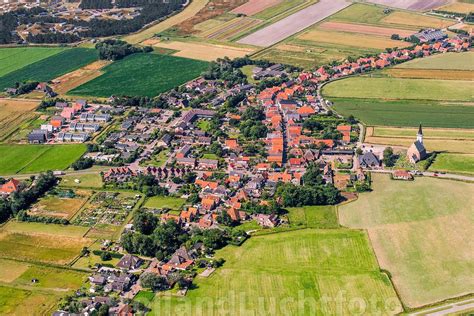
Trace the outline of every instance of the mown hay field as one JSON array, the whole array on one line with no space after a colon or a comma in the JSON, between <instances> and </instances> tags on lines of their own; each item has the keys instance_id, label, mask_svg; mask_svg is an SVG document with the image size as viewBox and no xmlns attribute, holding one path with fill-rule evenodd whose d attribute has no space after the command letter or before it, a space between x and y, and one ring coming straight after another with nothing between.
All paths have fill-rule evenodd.
<instances>
[{"instance_id":1,"label":"mown hay field","mask_svg":"<svg viewBox=\"0 0 474 316\"><path fill-rule=\"evenodd\" d=\"M34 111L37 107L39 105L39 101L33 100L30 101L24 100L4 99L0 99L0 140L4 140L6 138L19 128L20 125L35 116Z\"/></svg>"},{"instance_id":2,"label":"mown hay field","mask_svg":"<svg viewBox=\"0 0 474 316\"><path fill-rule=\"evenodd\" d=\"M324 29L336 31L356 33L373 35L389 37L394 34L397 34L401 37L407 37L415 33L411 30L392 28L376 26L361 24L345 23L339 22L324 22L319 25L319 29Z\"/></svg>"},{"instance_id":3,"label":"mown hay field","mask_svg":"<svg viewBox=\"0 0 474 316\"><path fill-rule=\"evenodd\" d=\"M371 314L378 312L385 314L393 314L401 311L401 306L387 276L380 272L374 255L368 242L366 234L361 231L339 230L321 230L306 229L252 237L240 247L230 246L216 252L216 257L226 259L224 265L208 278L198 277L195 282L197 288L189 290L184 298L157 296L151 305L154 311L175 314L184 306L189 305L191 315L203 315L216 313L219 308L219 302L226 299L230 314L237 314L243 311L260 311L274 315L307 315L352 314L360 312L358 304L348 304L353 299L364 302L362 313ZM334 304L335 298L342 294L345 299L340 305ZM368 304L369 297L375 301L375 305ZM324 301L324 297L328 298L332 301ZM212 300L211 304L201 304Z\"/></svg>"},{"instance_id":4,"label":"mown hay field","mask_svg":"<svg viewBox=\"0 0 474 316\"><path fill-rule=\"evenodd\" d=\"M367 125L409 127L413 127L417 126L421 123L427 127L454 128L474 128L474 121L471 119L474 114L474 108L472 105L460 103L450 103L420 100L400 100L388 101L381 99L336 98L329 98L334 104L334 109L339 113L346 116L353 115Z\"/></svg>"},{"instance_id":5,"label":"mown hay field","mask_svg":"<svg viewBox=\"0 0 474 316\"><path fill-rule=\"evenodd\" d=\"M76 48L72 48L70 49L66 49L49 57L45 58L33 63L24 66L14 71L9 72L0 78L0 90L14 86L15 82L30 81L34 81L47 82L72 71L91 63L99 58L96 49Z\"/></svg>"},{"instance_id":6,"label":"mown hay field","mask_svg":"<svg viewBox=\"0 0 474 316\"><path fill-rule=\"evenodd\" d=\"M28 65L49 57L59 53L65 50L65 48L61 48L29 47L22 47L20 48L0 48L0 77L5 75L11 72L22 68Z\"/></svg>"},{"instance_id":7,"label":"mown hay field","mask_svg":"<svg viewBox=\"0 0 474 316\"><path fill-rule=\"evenodd\" d=\"M467 14L471 12L474 12L474 3L468 3L457 2L446 5L438 9L441 10L451 12Z\"/></svg>"},{"instance_id":8,"label":"mown hay field","mask_svg":"<svg viewBox=\"0 0 474 316\"><path fill-rule=\"evenodd\" d=\"M440 172L457 173L470 175L474 175L474 154L456 154L442 153L437 155L434 162L429 168L430 171Z\"/></svg>"},{"instance_id":9,"label":"mown hay field","mask_svg":"<svg viewBox=\"0 0 474 316\"><path fill-rule=\"evenodd\" d=\"M370 99L399 99L410 100L463 101L474 102L474 96L472 93L472 82L460 80L442 80L386 78L362 77L355 77L336 81L324 86L323 91L324 95L330 97L346 97Z\"/></svg>"},{"instance_id":10,"label":"mown hay field","mask_svg":"<svg viewBox=\"0 0 474 316\"><path fill-rule=\"evenodd\" d=\"M339 207L340 224L353 228L363 228L367 230L381 268L388 270L403 301L408 307L417 307L469 293L474 286L472 275L474 267L474 242L468 237L474 226L474 220L472 207L474 200L474 185L469 183L431 178L417 178L413 181L401 181L391 180L388 175L374 174L373 179L373 192L361 194L357 200Z\"/></svg>"},{"instance_id":11,"label":"mown hay field","mask_svg":"<svg viewBox=\"0 0 474 316\"><path fill-rule=\"evenodd\" d=\"M100 97L109 97L113 95L142 96L147 96L152 97L169 90L199 76L202 71L206 69L208 64L206 62L172 56L156 54L141 54L134 54L103 68L104 74L84 84L69 91L68 94L73 95Z\"/></svg>"},{"instance_id":12,"label":"mown hay field","mask_svg":"<svg viewBox=\"0 0 474 316\"><path fill-rule=\"evenodd\" d=\"M82 248L91 244L91 240L86 238L82 237L87 231L86 227L64 226L52 224L32 223L24 223L11 221L0 229L0 257L3 258L40 262L62 264L66 264L78 256Z\"/></svg>"},{"instance_id":13,"label":"mown hay field","mask_svg":"<svg viewBox=\"0 0 474 316\"><path fill-rule=\"evenodd\" d=\"M0 145L0 175L9 175L17 173L31 173L44 172L50 170L63 170L83 155L87 147L83 144L70 144L66 145Z\"/></svg>"}]
</instances>

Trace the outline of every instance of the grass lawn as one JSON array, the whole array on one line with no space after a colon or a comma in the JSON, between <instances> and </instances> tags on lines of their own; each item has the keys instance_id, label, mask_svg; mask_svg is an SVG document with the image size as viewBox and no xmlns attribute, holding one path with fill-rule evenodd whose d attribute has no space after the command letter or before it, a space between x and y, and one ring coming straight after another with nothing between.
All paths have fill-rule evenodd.
<instances>
[{"instance_id":1,"label":"grass lawn","mask_svg":"<svg viewBox=\"0 0 474 316\"><path fill-rule=\"evenodd\" d=\"M335 228L339 227L335 207L333 206L306 206L304 207L300 207L288 208L288 216L290 227L324 228Z\"/></svg>"},{"instance_id":2,"label":"grass lawn","mask_svg":"<svg viewBox=\"0 0 474 316\"><path fill-rule=\"evenodd\" d=\"M19 285L32 286L40 288L52 288L50 289L60 288L64 290L74 290L81 287L87 277L87 273L66 269L35 265L31 265L25 272L14 281L14 285ZM31 279L38 279L39 283L31 284Z\"/></svg>"},{"instance_id":3,"label":"grass lawn","mask_svg":"<svg viewBox=\"0 0 474 316\"><path fill-rule=\"evenodd\" d=\"M102 188L103 183L101 177L99 173L92 173L94 174L73 175L65 176L61 177L60 187L61 186L66 187L89 188ZM80 182L78 183L74 182L77 178Z\"/></svg>"},{"instance_id":4,"label":"grass lawn","mask_svg":"<svg viewBox=\"0 0 474 316\"><path fill-rule=\"evenodd\" d=\"M474 52L470 51L469 52L440 54L432 56L425 58L417 59L404 63L395 66L395 68L424 69L432 69L455 70L467 70L474 71Z\"/></svg>"},{"instance_id":5,"label":"grass lawn","mask_svg":"<svg viewBox=\"0 0 474 316\"><path fill-rule=\"evenodd\" d=\"M441 153L443 154L438 154L433 164L430 166L429 171L436 171L456 173L466 174L470 175L474 175L474 155L470 154L453 154Z\"/></svg>"},{"instance_id":6,"label":"grass lawn","mask_svg":"<svg viewBox=\"0 0 474 316\"><path fill-rule=\"evenodd\" d=\"M143 304L147 306L149 306L155 297L155 293L150 291L140 290L134 298L133 301L142 303Z\"/></svg>"},{"instance_id":7,"label":"grass lawn","mask_svg":"<svg viewBox=\"0 0 474 316\"><path fill-rule=\"evenodd\" d=\"M62 264L66 264L79 254L82 248L90 244L91 240L82 237L88 228L73 226L64 226L52 224L32 223L26 223L11 221L0 229L0 257L6 258Z\"/></svg>"},{"instance_id":8,"label":"grass lawn","mask_svg":"<svg viewBox=\"0 0 474 316\"><path fill-rule=\"evenodd\" d=\"M409 126L416 127L421 123L427 127L460 128L474 128L474 120L470 119L474 116L474 107L470 105L456 104L451 104L429 101L414 101L404 100L388 101L380 99L337 98L330 98L334 105L334 109L343 116L353 115L368 125L393 126Z\"/></svg>"},{"instance_id":9,"label":"grass lawn","mask_svg":"<svg viewBox=\"0 0 474 316\"><path fill-rule=\"evenodd\" d=\"M152 97L169 90L199 76L201 72L207 69L208 63L206 62L166 55L154 54L134 54L103 68L104 74L68 92L68 94L101 97L108 97L114 95L147 96Z\"/></svg>"},{"instance_id":10,"label":"grass lawn","mask_svg":"<svg viewBox=\"0 0 474 316\"><path fill-rule=\"evenodd\" d=\"M13 86L17 82L30 80L46 82L84 66L98 59L98 55L96 49L75 48L70 49L66 49L51 56L40 60L8 73L1 77L0 78L0 90Z\"/></svg>"},{"instance_id":11,"label":"grass lawn","mask_svg":"<svg viewBox=\"0 0 474 316\"><path fill-rule=\"evenodd\" d=\"M253 237L246 241L241 247L229 246L217 252L216 257L226 259L224 265L208 278L196 278L196 289L189 290L185 298L167 297L156 297L153 303L153 310L177 315L184 306L190 315L218 314L219 306L224 303L229 314L249 313L260 310L262 314L283 315L304 315L352 314L358 312L358 307L347 303L356 298L367 304L370 297L377 303L371 308L369 303L365 314L376 313L375 309L386 314L392 314L400 311L400 305L388 278L380 272L374 255L368 243L367 236L361 231L339 230L303 230ZM335 299L339 291L344 291L344 295L347 300L339 306L323 301L323 296ZM392 302L391 306L383 306L388 301Z\"/></svg>"},{"instance_id":12,"label":"grass lawn","mask_svg":"<svg viewBox=\"0 0 474 316\"><path fill-rule=\"evenodd\" d=\"M474 224L472 209L474 202L474 185L462 182L429 178L419 178L408 182L391 180L387 175L373 174L373 192L361 194L356 201L339 207L340 223L346 227L368 229L370 239L382 269L389 270L404 303L411 308L440 301L449 297L460 296L472 291L474 284L472 273L474 266L474 251L473 244L467 236L471 234Z\"/></svg>"},{"instance_id":13,"label":"grass lawn","mask_svg":"<svg viewBox=\"0 0 474 316\"><path fill-rule=\"evenodd\" d=\"M54 55L59 53L65 50L65 48L53 47L55 48L37 47L20 47L16 48L0 48L0 77L5 75L11 72L22 68L26 66Z\"/></svg>"},{"instance_id":14,"label":"grass lawn","mask_svg":"<svg viewBox=\"0 0 474 316\"><path fill-rule=\"evenodd\" d=\"M147 199L144 205L144 207L149 208L158 208L156 209L167 208L173 210L178 210L184 205L185 201L184 199L167 196L155 196Z\"/></svg>"},{"instance_id":15,"label":"grass lawn","mask_svg":"<svg viewBox=\"0 0 474 316\"><path fill-rule=\"evenodd\" d=\"M66 168L84 154L86 147L84 144L71 144L69 145L0 145L0 174L7 175L17 173L33 173L42 172L50 170L62 170Z\"/></svg>"},{"instance_id":16,"label":"grass lawn","mask_svg":"<svg viewBox=\"0 0 474 316\"><path fill-rule=\"evenodd\" d=\"M208 120L202 119L197 122L197 127L202 131L206 132L210 131L210 121Z\"/></svg>"},{"instance_id":17,"label":"grass lawn","mask_svg":"<svg viewBox=\"0 0 474 316\"><path fill-rule=\"evenodd\" d=\"M0 314L5 315L44 315L51 314L51 310L58 299L60 295L50 293L33 291L14 288L12 287L0 286Z\"/></svg>"},{"instance_id":18,"label":"grass lawn","mask_svg":"<svg viewBox=\"0 0 474 316\"><path fill-rule=\"evenodd\" d=\"M474 96L472 93L472 81L452 80L420 79L378 78L364 76L362 77L354 77L335 81L323 87L323 94L328 97L338 97L372 99L401 99L447 101L474 101Z\"/></svg>"}]
</instances>

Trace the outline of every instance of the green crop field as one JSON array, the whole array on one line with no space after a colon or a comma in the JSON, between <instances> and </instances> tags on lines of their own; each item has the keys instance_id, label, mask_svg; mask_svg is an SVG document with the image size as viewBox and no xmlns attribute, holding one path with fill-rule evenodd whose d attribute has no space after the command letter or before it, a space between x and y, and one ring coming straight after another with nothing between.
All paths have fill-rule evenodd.
<instances>
[{"instance_id":1,"label":"green crop field","mask_svg":"<svg viewBox=\"0 0 474 316\"><path fill-rule=\"evenodd\" d=\"M62 170L66 168L84 154L86 148L84 144L70 144L68 145L0 145L0 174L7 175L18 173L32 173L43 172L49 170Z\"/></svg>"},{"instance_id":2,"label":"green crop field","mask_svg":"<svg viewBox=\"0 0 474 316\"><path fill-rule=\"evenodd\" d=\"M20 48L0 48L0 77L18 69L20 69L28 65L44 59L59 53L65 50L65 48L51 48L39 47L31 48L24 47Z\"/></svg>"},{"instance_id":3,"label":"green crop field","mask_svg":"<svg viewBox=\"0 0 474 316\"><path fill-rule=\"evenodd\" d=\"M407 100L387 101L379 99L336 98L329 99L334 103L334 109L343 116L353 115L368 125L393 126L417 126L422 122L423 126L432 127L455 128L474 128L474 121L471 119L474 114L474 107L470 105L456 104L447 104L431 101L419 101Z\"/></svg>"},{"instance_id":4,"label":"green crop field","mask_svg":"<svg viewBox=\"0 0 474 316\"><path fill-rule=\"evenodd\" d=\"M70 91L68 94L101 97L109 97L113 95L148 96L154 96L171 89L199 76L206 68L209 63L185 58L156 54L134 54L112 64L107 66L103 70L104 74Z\"/></svg>"},{"instance_id":5,"label":"green crop field","mask_svg":"<svg viewBox=\"0 0 474 316\"><path fill-rule=\"evenodd\" d=\"M172 197L164 197L154 196L156 197L151 197L147 199L144 205L144 207L149 208L158 208L156 209L166 208L174 210L180 210L180 208L184 205L185 201L184 199Z\"/></svg>"},{"instance_id":6,"label":"green crop field","mask_svg":"<svg viewBox=\"0 0 474 316\"><path fill-rule=\"evenodd\" d=\"M229 246L217 252L216 257L226 259L224 265L208 278L196 278L196 289L189 290L185 298L161 297L157 296L151 305L153 309L167 315L179 314L179 310L186 306L189 315L201 315L216 314L223 302L229 315L249 314L245 311L259 311L263 314L282 315L309 315L348 314L360 313L359 304L348 304L355 299L364 304L362 314L393 314L401 311L400 304L388 278L380 272L374 255L368 243L367 236L363 231L340 230L302 230L252 237L240 247ZM345 296L339 305L333 301L340 295ZM369 298L374 299L374 305L368 303Z\"/></svg>"},{"instance_id":7,"label":"green crop field","mask_svg":"<svg viewBox=\"0 0 474 316\"><path fill-rule=\"evenodd\" d=\"M417 59L404 63L395 66L395 68L423 69L432 69L455 70L465 70L474 71L474 52L470 51L471 52L457 53L453 53L441 54L428 57L430 58Z\"/></svg>"},{"instance_id":8,"label":"green crop field","mask_svg":"<svg viewBox=\"0 0 474 316\"><path fill-rule=\"evenodd\" d=\"M295 227L320 228L335 228L339 227L337 218L335 208L334 206L306 206L304 207L296 207L287 209L290 226Z\"/></svg>"},{"instance_id":9,"label":"green crop field","mask_svg":"<svg viewBox=\"0 0 474 316\"><path fill-rule=\"evenodd\" d=\"M49 81L60 76L84 66L98 59L98 55L96 49L75 48L73 49L67 49L51 56L17 69L8 73L0 78L0 90L13 86L17 82L30 80L35 81Z\"/></svg>"},{"instance_id":10,"label":"green crop field","mask_svg":"<svg viewBox=\"0 0 474 316\"><path fill-rule=\"evenodd\" d=\"M429 171L436 171L456 173L474 175L474 155L464 154L451 154L443 153L437 155L434 163L430 166Z\"/></svg>"},{"instance_id":11,"label":"green crop field","mask_svg":"<svg viewBox=\"0 0 474 316\"><path fill-rule=\"evenodd\" d=\"M433 178L417 178L413 181L402 181L390 180L389 176L373 174L373 192L361 194L357 200L339 207L340 223L346 227L368 229L369 235L381 267L391 273L395 285L404 303L410 307L417 307L468 293L474 288L474 280L471 275L474 268L474 245L467 236L471 235L474 222L472 207L474 203L474 184Z\"/></svg>"},{"instance_id":12,"label":"green crop field","mask_svg":"<svg viewBox=\"0 0 474 316\"><path fill-rule=\"evenodd\" d=\"M328 97L342 97L365 98L396 99L430 100L461 101L474 101L474 96L472 92L472 81L452 80L419 79L381 78L377 78L362 76L364 77L354 77L336 81L324 86L323 90L323 94Z\"/></svg>"}]
</instances>

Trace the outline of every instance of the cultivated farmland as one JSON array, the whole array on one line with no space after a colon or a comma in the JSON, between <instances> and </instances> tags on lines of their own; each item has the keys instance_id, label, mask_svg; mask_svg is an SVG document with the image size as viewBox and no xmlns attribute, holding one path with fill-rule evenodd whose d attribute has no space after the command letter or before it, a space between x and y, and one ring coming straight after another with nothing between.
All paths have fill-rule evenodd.
<instances>
[{"instance_id":1,"label":"cultivated farmland","mask_svg":"<svg viewBox=\"0 0 474 316\"><path fill-rule=\"evenodd\" d=\"M146 96L155 96L161 93L169 90L199 76L201 72L207 68L207 63L205 62L171 56L155 54L134 54L103 68L104 74L70 91L69 94L74 95L102 97L109 97L113 95Z\"/></svg>"},{"instance_id":2,"label":"cultivated farmland","mask_svg":"<svg viewBox=\"0 0 474 316\"><path fill-rule=\"evenodd\" d=\"M253 237L240 247L230 246L217 252L215 257L222 257L227 261L210 278L196 278L196 289L189 290L185 298L156 297L152 305L153 309L165 313L176 314L183 304L191 304L194 311L201 309L202 315L216 313L220 300L224 299L237 303L230 305L230 314L237 314L240 306L250 311L261 310L263 314L269 311L274 315L323 315L339 313L350 314L360 312L359 307L349 304L350 300L356 298L367 303L370 296L375 300L375 305L367 304L364 313L371 314L377 311L387 315L401 311L400 304L387 276L380 272L365 233L360 231L338 230L301 230ZM323 296L334 299L339 293L343 290L347 301L339 305L322 301ZM215 298L214 304L198 305L210 298ZM286 305L279 304L285 298Z\"/></svg>"},{"instance_id":3,"label":"cultivated farmland","mask_svg":"<svg viewBox=\"0 0 474 316\"><path fill-rule=\"evenodd\" d=\"M18 129L20 125L35 116L34 111L39 104L39 101L31 100L32 101L22 100L4 99L0 99L0 140L4 140L6 138L12 133Z\"/></svg>"},{"instance_id":4,"label":"cultivated farmland","mask_svg":"<svg viewBox=\"0 0 474 316\"><path fill-rule=\"evenodd\" d=\"M331 98L336 111L345 116L353 115L368 125L389 126L417 126L422 122L424 126L432 127L455 128L474 128L474 124L471 118L474 113L474 108L469 105L464 105L461 103L445 103L433 101L400 100L394 101L386 101L382 99L333 98Z\"/></svg>"},{"instance_id":5,"label":"cultivated farmland","mask_svg":"<svg viewBox=\"0 0 474 316\"><path fill-rule=\"evenodd\" d=\"M239 40L239 43L265 47L270 46L281 41L302 30L320 21L349 5L349 3L344 0L338 0L334 1L328 0L322 0L315 4L310 6L281 20L255 32Z\"/></svg>"},{"instance_id":6,"label":"cultivated farmland","mask_svg":"<svg viewBox=\"0 0 474 316\"><path fill-rule=\"evenodd\" d=\"M36 173L51 170L62 170L66 168L84 154L86 148L84 144L72 144L70 145L0 145L0 174L5 175L9 175L17 173Z\"/></svg>"},{"instance_id":7,"label":"cultivated farmland","mask_svg":"<svg viewBox=\"0 0 474 316\"><path fill-rule=\"evenodd\" d=\"M404 303L410 307L415 307L440 301L450 297L459 296L470 292L474 286L474 281L472 277L474 253L474 244L468 236L474 227L472 208L474 201L474 184L429 178L419 178L411 182L389 180L389 176L375 174L373 178L373 192L361 194L356 201L339 207L341 224L350 227L368 229L370 239L381 267L390 271L397 289Z\"/></svg>"},{"instance_id":8,"label":"cultivated farmland","mask_svg":"<svg viewBox=\"0 0 474 316\"><path fill-rule=\"evenodd\" d=\"M444 5L450 1L446 0L431 0L429 1L423 0L373 0L367 0L370 2L381 5L394 7L403 9L412 10L425 11L437 8Z\"/></svg>"},{"instance_id":9,"label":"cultivated farmland","mask_svg":"<svg viewBox=\"0 0 474 316\"><path fill-rule=\"evenodd\" d=\"M97 59L97 51L94 49L76 48L64 50L51 56L17 69L6 74L0 78L0 90L13 86L17 82L30 80L35 81L49 81L91 63Z\"/></svg>"},{"instance_id":10,"label":"cultivated farmland","mask_svg":"<svg viewBox=\"0 0 474 316\"><path fill-rule=\"evenodd\" d=\"M282 2L282 0L251 0L246 3L238 7L231 11L232 13L237 14L244 14L248 16L250 16L258 13L266 9L274 6Z\"/></svg>"},{"instance_id":11,"label":"cultivated farmland","mask_svg":"<svg viewBox=\"0 0 474 316\"><path fill-rule=\"evenodd\" d=\"M474 52L470 51L469 52L457 53L451 53L435 55L428 58L417 59L404 63L395 66L394 68L411 69L429 69L452 70L457 70L474 71Z\"/></svg>"},{"instance_id":12,"label":"cultivated farmland","mask_svg":"<svg viewBox=\"0 0 474 316\"><path fill-rule=\"evenodd\" d=\"M459 80L437 80L388 78L358 77L345 79L336 81L327 85L323 89L324 95L330 97L348 97L372 99L391 99L434 100L438 101L442 100L449 101L474 101L474 96L472 93L472 82Z\"/></svg>"},{"instance_id":13,"label":"cultivated farmland","mask_svg":"<svg viewBox=\"0 0 474 316\"><path fill-rule=\"evenodd\" d=\"M438 28L442 29L457 23L453 20L447 20L441 19L434 17L426 16L408 12L402 12L398 11L392 13L383 19L382 20L384 23L401 25L408 26L427 28Z\"/></svg>"},{"instance_id":14,"label":"cultivated farmland","mask_svg":"<svg viewBox=\"0 0 474 316\"><path fill-rule=\"evenodd\" d=\"M46 48L42 47L28 48L12 48L0 48L0 77L5 75L11 72L22 68L28 65L44 59L59 53L65 50L64 48Z\"/></svg>"}]
</instances>

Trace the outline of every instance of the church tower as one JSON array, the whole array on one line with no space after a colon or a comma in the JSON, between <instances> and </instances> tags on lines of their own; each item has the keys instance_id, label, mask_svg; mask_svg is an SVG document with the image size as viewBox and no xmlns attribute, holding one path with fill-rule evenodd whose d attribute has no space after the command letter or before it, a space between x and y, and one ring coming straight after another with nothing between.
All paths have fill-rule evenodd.
<instances>
[{"instance_id":1,"label":"church tower","mask_svg":"<svg viewBox=\"0 0 474 316\"><path fill-rule=\"evenodd\" d=\"M423 144L423 137L422 126L420 122L419 129L417 135L417 140L419 143Z\"/></svg>"}]
</instances>

